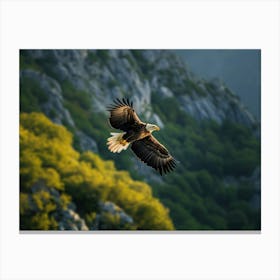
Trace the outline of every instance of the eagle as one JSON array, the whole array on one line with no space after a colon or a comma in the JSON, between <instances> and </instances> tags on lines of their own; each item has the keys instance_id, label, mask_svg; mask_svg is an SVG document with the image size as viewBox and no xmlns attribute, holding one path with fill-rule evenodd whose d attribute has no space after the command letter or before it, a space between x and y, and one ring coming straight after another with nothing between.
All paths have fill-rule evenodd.
<instances>
[{"instance_id":1,"label":"eagle","mask_svg":"<svg viewBox=\"0 0 280 280\"><path fill-rule=\"evenodd\" d=\"M126 150L131 143L131 149L139 159L160 173L160 175L172 171L176 166L176 162L165 147L152 135L152 132L160 130L160 128L156 125L142 122L137 115L133 107L133 102L124 98L121 100L117 98L114 100L112 105L107 108L110 113L109 121L112 127L124 131L120 133L110 132L111 136L107 140L108 149L113 153L119 153L124 150Z\"/></svg>"}]
</instances>

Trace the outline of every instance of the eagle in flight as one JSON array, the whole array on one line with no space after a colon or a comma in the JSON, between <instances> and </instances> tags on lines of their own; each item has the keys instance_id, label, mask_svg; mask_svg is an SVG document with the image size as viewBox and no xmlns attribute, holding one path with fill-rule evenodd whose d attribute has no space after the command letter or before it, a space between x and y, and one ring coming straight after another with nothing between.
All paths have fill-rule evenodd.
<instances>
[{"instance_id":1,"label":"eagle in flight","mask_svg":"<svg viewBox=\"0 0 280 280\"><path fill-rule=\"evenodd\" d=\"M107 140L108 149L114 153L119 153L123 150L126 150L131 143L131 148L138 158L149 166L153 168L161 174L172 171L176 165L175 159L170 155L168 151L151 133L161 129L156 125L142 122L137 115L133 107L133 103L127 99L121 99L116 99L113 105L109 106L108 110L110 113L109 121L112 127L123 131L125 132L117 133L111 132L111 136Z\"/></svg>"}]
</instances>

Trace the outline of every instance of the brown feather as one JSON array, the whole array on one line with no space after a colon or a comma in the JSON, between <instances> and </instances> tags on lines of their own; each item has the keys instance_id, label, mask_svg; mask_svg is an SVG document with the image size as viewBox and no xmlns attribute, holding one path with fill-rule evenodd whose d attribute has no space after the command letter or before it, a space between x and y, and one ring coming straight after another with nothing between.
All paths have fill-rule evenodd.
<instances>
[{"instance_id":1,"label":"brown feather","mask_svg":"<svg viewBox=\"0 0 280 280\"><path fill-rule=\"evenodd\" d=\"M153 167L156 170L160 172L160 174L169 172L173 170L175 168L176 164L174 159L169 153L167 149L151 135L148 136L140 140L133 142L131 148L136 155L144 162L149 166Z\"/></svg>"},{"instance_id":2,"label":"brown feather","mask_svg":"<svg viewBox=\"0 0 280 280\"><path fill-rule=\"evenodd\" d=\"M110 111L110 116L109 121L112 127L118 129L122 129L120 130L126 131L130 130L133 125L142 124L144 123L139 119L139 118L135 112L133 107L133 103L128 100L129 99L125 99L119 100L121 99L117 99L114 101L114 105L108 107L109 113Z\"/></svg>"}]
</instances>

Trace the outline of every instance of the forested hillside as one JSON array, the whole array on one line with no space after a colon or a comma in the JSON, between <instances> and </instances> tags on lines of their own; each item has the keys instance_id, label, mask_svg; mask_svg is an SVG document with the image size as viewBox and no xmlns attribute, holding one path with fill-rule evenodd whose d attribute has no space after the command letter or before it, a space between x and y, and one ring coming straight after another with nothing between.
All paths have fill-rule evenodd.
<instances>
[{"instance_id":1,"label":"forested hillside","mask_svg":"<svg viewBox=\"0 0 280 280\"><path fill-rule=\"evenodd\" d=\"M104 161L97 155L91 152L85 152L81 154L72 148L72 135L64 127L54 124L43 115L38 113L21 114L20 139L20 165L21 169L20 220L21 229L79 229L83 230L92 229L141 229L168 230L173 229L173 225L168 215L168 211L158 200L153 197L150 186L145 183L133 180L126 171L116 171L113 161Z\"/></svg>"},{"instance_id":2,"label":"forested hillside","mask_svg":"<svg viewBox=\"0 0 280 280\"><path fill-rule=\"evenodd\" d=\"M241 103L237 96L221 81L206 81L194 76L184 63L171 51L126 51L46 50L20 51L20 108L22 113L21 124L21 229L174 229L194 230L215 229L260 229L260 125ZM163 177L141 163L129 150L116 155L107 151L106 140L112 130L108 123L108 112L104 109L117 97L128 97L134 102L136 110L143 121L159 125L162 129L153 135L164 144L179 162L175 171ZM67 222L67 218L80 221L70 228ZM33 112L41 112L60 126L54 125L42 115ZM73 148L71 137L70 131L73 135Z\"/></svg>"}]
</instances>

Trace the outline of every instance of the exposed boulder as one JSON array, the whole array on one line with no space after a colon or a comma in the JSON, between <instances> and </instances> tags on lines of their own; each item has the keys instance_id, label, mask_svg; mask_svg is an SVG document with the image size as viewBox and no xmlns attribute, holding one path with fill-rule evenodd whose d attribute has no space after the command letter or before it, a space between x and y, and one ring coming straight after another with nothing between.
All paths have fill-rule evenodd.
<instances>
[{"instance_id":1,"label":"exposed boulder","mask_svg":"<svg viewBox=\"0 0 280 280\"><path fill-rule=\"evenodd\" d=\"M75 213L76 208L75 204L71 202L67 203L63 200L58 190L54 188L48 187L42 182L38 182L31 188L31 192L32 193L28 194L30 202L31 207L30 211L38 212L36 204L32 202L32 195L36 193L43 192L49 194L51 200L54 205L55 209L50 215L55 219L58 224L58 230L89 230L84 220L79 215L76 211Z\"/></svg>"},{"instance_id":2,"label":"exposed boulder","mask_svg":"<svg viewBox=\"0 0 280 280\"><path fill-rule=\"evenodd\" d=\"M133 218L126 213L125 213L123 209L122 209L114 203L109 201L105 201L107 202L100 202L100 209L96 216L94 220L90 225L90 230L108 230L125 229L133 227Z\"/></svg>"},{"instance_id":3,"label":"exposed boulder","mask_svg":"<svg viewBox=\"0 0 280 280\"><path fill-rule=\"evenodd\" d=\"M94 138L90 137L83 132L79 130L77 130L75 134L77 135L80 140L80 142L79 143L82 151L87 151L89 150L98 153L98 148L97 143L92 139Z\"/></svg>"}]
</instances>

